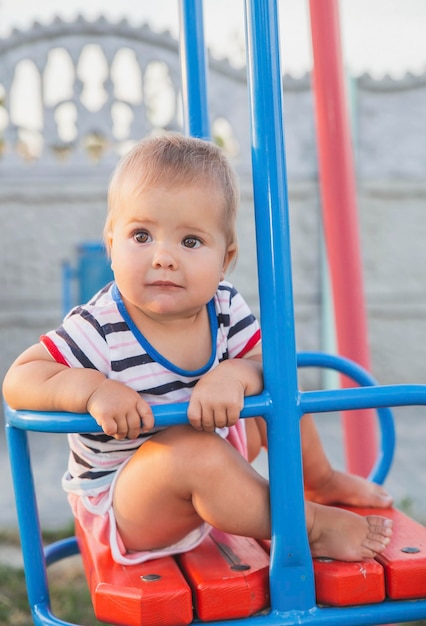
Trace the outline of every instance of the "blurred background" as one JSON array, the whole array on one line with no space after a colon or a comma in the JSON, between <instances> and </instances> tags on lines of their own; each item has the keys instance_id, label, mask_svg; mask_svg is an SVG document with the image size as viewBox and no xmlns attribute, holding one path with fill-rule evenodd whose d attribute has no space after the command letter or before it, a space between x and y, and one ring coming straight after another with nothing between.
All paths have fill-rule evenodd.
<instances>
[{"instance_id":1,"label":"blurred background","mask_svg":"<svg viewBox=\"0 0 426 626\"><path fill-rule=\"evenodd\" d=\"M367 72L375 76L382 76L387 73L393 76L401 76L408 71L416 73L425 71L426 55L424 36L424 20L426 16L426 7L423 0L340 0L342 39L346 63L351 73L360 74ZM168 29L176 37L178 30L178 4L167 0L158 0L155 4L128 0L117 3L107 0L92 0L89 4L79 0L70 0L66 5L55 0L44 0L34 3L29 0L2 0L0 7L0 36L7 36L13 28L26 29L36 20L47 24L57 15L66 20L74 20L78 13L91 20L103 15L109 20L116 21L126 18L131 24L138 26L146 22L155 30ZM231 3L221 0L205 0L204 5L206 41L212 52L219 57L230 57L239 65L245 62L242 52L244 45L243 0L235 0ZM284 71L297 75L310 70L312 60L309 27L309 12L307 2L299 0L281 0L280 5Z\"/></svg>"},{"instance_id":2,"label":"blurred background","mask_svg":"<svg viewBox=\"0 0 426 626\"><path fill-rule=\"evenodd\" d=\"M178 3L162 0L135 3L131 0L58 3L53 0L0 0L0 268L0 373L1 379L13 359L45 331L59 324L68 303L79 299L78 269L84 244L99 243L105 214L107 181L117 159L134 141L147 134L182 129L178 48ZM418 0L340 0L341 32L357 179L357 194L372 371L381 384L425 382L426 301L425 297L426 237L426 2ZM300 0L280 1L285 126L292 237L297 344L299 350L328 350L331 345L324 329L328 313L322 241L321 211L311 74L312 60L308 4ZM210 55L209 89L213 138L225 148L240 175L242 194L239 228L241 250L238 265L231 278L257 313L256 257L253 222L249 128L245 70L243 1L206 0L204 4L205 32ZM399 502L414 502L420 514L426 514L423 498L422 449L414 444L426 433L424 409L397 410L398 450L389 485ZM59 484L66 462L66 444L61 437L51 439L47 451L44 437L32 437L37 463L36 478L48 486L42 514L43 524L56 527L70 518ZM16 525L4 437L0 433L0 527ZM337 416L322 416L319 422L330 454L338 464L344 464ZM318 372L303 372L303 385L307 390L323 384Z\"/></svg>"}]
</instances>

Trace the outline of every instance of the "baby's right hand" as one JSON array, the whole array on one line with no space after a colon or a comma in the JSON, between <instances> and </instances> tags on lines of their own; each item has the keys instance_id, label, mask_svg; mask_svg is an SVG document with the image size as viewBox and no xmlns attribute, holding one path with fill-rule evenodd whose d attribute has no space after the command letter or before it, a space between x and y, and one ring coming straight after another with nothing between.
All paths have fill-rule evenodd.
<instances>
[{"instance_id":1,"label":"baby's right hand","mask_svg":"<svg viewBox=\"0 0 426 626\"><path fill-rule=\"evenodd\" d=\"M150 406L136 391L117 381L106 379L93 391L87 402L87 410L106 434L120 440L125 438L134 439L143 431L147 431L154 427L154 417Z\"/></svg>"}]
</instances>

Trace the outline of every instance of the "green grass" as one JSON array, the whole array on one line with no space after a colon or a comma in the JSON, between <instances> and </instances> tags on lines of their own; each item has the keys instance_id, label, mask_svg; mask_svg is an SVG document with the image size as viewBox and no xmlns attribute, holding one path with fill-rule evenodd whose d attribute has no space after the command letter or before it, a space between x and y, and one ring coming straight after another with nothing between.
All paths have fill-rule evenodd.
<instances>
[{"instance_id":1,"label":"green grass","mask_svg":"<svg viewBox=\"0 0 426 626\"><path fill-rule=\"evenodd\" d=\"M84 626L99 626L103 624L95 618L82 564L79 556L75 556L52 565L48 569L49 589L53 613L60 618L70 622ZM27 597L24 572L22 569L0 564L0 626L29 626L33 625ZM49 531L43 532L43 538L47 544L69 536L73 533L73 525L56 531ZM19 538L16 532L10 531L0 531L0 550L2 544L9 546L14 545L19 547Z\"/></svg>"},{"instance_id":2,"label":"green grass","mask_svg":"<svg viewBox=\"0 0 426 626\"><path fill-rule=\"evenodd\" d=\"M55 615L70 622L87 626L96 626L101 623L95 619L91 604L90 596L83 573L73 567L69 573L65 570L52 577L53 571L49 574L50 584L50 592L53 611ZM28 605L24 574L22 570L0 565L0 626L31 626L33 623Z\"/></svg>"},{"instance_id":3,"label":"green grass","mask_svg":"<svg viewBox=\"0 0 426 626\"><path fill-rule=\"evenodd\" d=\"M0 625L3 626L30 626L32 623L29 613L23 572L4 566L0 566Z\"/></svg>"},{"instance_id":4,"label":"green grass","mask_svg":"<svg viewBox=\"0 0 426 626\"><path fill-rule=\"evenodd\" d=\"M53 614L69 622L86 626L97 626L101 624L94 616L90 596L81 566L73 564L68 568L66 562L49 567L49 587ZM0 565L0 626L33 626L27 599L25 581L23 570Z\"/></svg>"}]
</instances>

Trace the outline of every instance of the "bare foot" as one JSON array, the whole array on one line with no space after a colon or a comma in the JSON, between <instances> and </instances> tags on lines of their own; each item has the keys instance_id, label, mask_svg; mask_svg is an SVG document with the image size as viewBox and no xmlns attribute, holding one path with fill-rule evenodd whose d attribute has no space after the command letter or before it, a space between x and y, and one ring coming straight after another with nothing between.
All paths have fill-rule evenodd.
<instances>
[{"instance_id":1,"label":"bare foot","mask_svg":"<svg viewBox=\"0 0 426 626\"><path fill-rule=\"evenodd\" d=\"M371 515L364 517L347 510L314 503L306 502L306 514L308 534L312 557L327 557L338 560L347 561L358 561L373 557L383 552L390 541L392 533L392 520L376 515Z\"/></svg>"},{"instance_id":2,"label":"bare foot","mask_svg":"<svg viewBox=\"0 0 426 626\"><path fill-rule=\"evenodd\" d=\"M392 505L393 499L385 490L382 486L356 475L346 473L331 469L331 473L323 480L313 488L305 488L305 499L322 504L340 504L350 506L387 508Z\"/></svg>"}]
</instances>

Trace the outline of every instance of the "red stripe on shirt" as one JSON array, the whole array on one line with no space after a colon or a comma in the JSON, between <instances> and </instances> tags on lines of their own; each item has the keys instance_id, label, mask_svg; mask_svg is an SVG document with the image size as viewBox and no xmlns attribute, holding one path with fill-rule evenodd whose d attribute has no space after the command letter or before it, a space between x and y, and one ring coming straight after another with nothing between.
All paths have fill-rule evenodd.
<instances>
[{"instance_id":1,"label":"red stripe on shirt","mask_svg":"<svg viewBox=\"0 0 426 626\"><path fill-rule=\"evenodd\" d=\"M243 349L235 358L242 358L260 341L261 337L261 332L259 328L256 332L250 339Z\"/></svg>"},{"instance_id":2,"label":"red stripe on shirt","mask_svg":"<svg viewBox=\"0 0 426 626\"><path fill-rule=\"evenodd\" d=\"M40 341L45 347L49 353L56 362L64 365L68 367L70 366L53 341L45 335L40 336Z\"/></svg>"}]
</instances>

